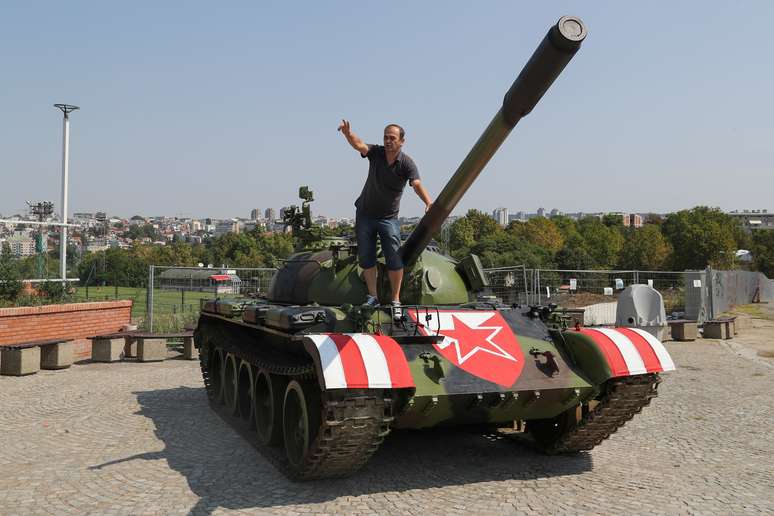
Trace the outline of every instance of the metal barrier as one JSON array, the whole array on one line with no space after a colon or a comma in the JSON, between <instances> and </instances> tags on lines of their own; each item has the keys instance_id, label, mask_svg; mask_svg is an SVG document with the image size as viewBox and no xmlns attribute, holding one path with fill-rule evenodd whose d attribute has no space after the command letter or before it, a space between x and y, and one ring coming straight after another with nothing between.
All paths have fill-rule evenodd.
<instances>
[{"instance_id":1,"label":"metal barrier","mask_svg":"<svg viewBox=\"0 0 774 516\"><path fill-rule=\"evenodd\" d=\"M200 300L206 298L217 298L224 299L259 295L268 291L276 269L272 268L214 268L192 267L169 267L150 265L149 270L147 294L147 315L141 325L151 331L176 331L193 324L199 316Z\"/></svg>"},{"instance_id":2,"label":"metal barrier","mask_svg":"<svg viewBox=\"0 0 774 516\"><path fill-rule=\"evenodd\" d=\"M599 270L528 269L522 266L491 269L484 269L490 281L490 293L502 299L505 303L536 304L554 303L566 307L576 307L615 301L622 290L633 284L647 284L659 291L663 296L667 312L686 312L686 293L695 294L694 282L686 276L693 273L673 271ZM697 299L703 299L700 292Z\"/></svg>"}]
</instances>

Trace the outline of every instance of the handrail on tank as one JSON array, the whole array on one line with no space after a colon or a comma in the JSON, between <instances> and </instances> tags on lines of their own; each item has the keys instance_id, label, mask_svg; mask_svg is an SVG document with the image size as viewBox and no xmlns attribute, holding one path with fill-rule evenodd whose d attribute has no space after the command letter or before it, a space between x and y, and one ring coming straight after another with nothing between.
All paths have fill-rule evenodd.
<instances>
[{"instance_id":1,"label":"handrail on tank","mask_svg":"<svg viewBox=\"0 0 774 516\"><path fill-rule=\"evenodd\" d=\"M551 28L505 95L502 106L439 195L429 210L420 221L401 248L400 252L406 267L413 264L474 181L517 123L531 111L578 50L587 33L586 27L578 17L564 16Z\"/></svg>"}]
</instances>

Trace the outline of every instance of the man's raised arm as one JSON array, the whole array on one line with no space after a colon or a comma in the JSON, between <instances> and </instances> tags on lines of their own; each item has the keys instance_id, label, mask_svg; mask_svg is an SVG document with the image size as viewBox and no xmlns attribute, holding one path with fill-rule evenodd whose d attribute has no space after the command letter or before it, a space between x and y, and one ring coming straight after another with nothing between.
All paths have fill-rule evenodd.
<instances>
[{"instance_id":1,"label":"man's raised arm","mask_svg":"<svg viewBox=\"0 0 774 516\"><path fill-rule=\"evenodd\" d=\"M351 131L351 126L349 120L342 120L342 121L338 128L338 131L341 131L347 140L350 145L362 155L360 156L365 156L368 152L369 148L360 138Z\"/></svg>"}]
</instances>

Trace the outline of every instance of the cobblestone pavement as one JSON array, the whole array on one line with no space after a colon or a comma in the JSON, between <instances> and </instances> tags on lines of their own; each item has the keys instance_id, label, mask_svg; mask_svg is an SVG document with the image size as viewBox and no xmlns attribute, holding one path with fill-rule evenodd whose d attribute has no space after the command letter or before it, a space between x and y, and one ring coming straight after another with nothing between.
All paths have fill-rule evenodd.
<instances>
[{"instance_id":1,"label":"cobblestone pavement","mask_svg":"<svg viewBox=\"0 0 774 516\"><path fill-rule=\"evenodd\" d=\"M46 371L24 378L0 377L0 514L220 514L234 512L256 514L452 514L661 513L728 514L774 512L774 396L774 363L742 357L728 346L715 341L666 344L680 368L665 378L658 398L636 418L593 452L570 457L545 457L508 438L457 431L407 432L393 434L363 471L350 479L299 484L288 482L251 445L208 407L196 363L176 359L152 364L131 363L74 365L69 371Z\"/></svg>"}]
</instances>

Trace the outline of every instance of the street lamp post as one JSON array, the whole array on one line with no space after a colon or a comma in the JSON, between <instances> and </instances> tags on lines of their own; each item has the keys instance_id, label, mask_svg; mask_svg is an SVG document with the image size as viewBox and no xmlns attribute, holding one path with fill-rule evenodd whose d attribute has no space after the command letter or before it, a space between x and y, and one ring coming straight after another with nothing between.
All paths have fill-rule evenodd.
<instances>
[{"instance_id":1,"label":"street lamp post","mask_svg":"<svg viewBox=\"0 0 774 516\"><path fill-rule=\"evenodd\" d=\"M67 279L66 266L67 226L68 198L68 178L69 156L69 113L79 109L78 106L63 104L54 104L54 106L63 112L63 147L62 170L62 193L61 212L62 224L60 234L60 266L61 278L63 282Z\"/></svg>"}]
</instances>

